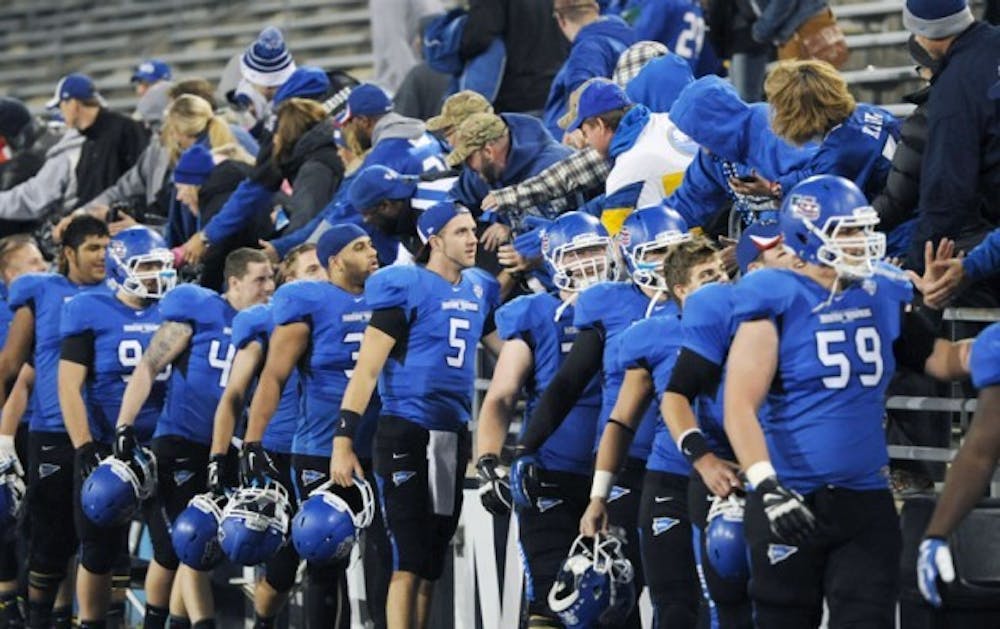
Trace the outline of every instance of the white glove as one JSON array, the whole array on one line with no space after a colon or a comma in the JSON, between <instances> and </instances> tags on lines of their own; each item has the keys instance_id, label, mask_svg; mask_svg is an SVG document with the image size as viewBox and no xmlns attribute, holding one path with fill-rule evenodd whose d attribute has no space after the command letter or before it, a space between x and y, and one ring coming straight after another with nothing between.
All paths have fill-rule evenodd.
<instances>
[{"instance_id":1,"label":"white glove","mask_svg":"<svg viewBox=\"0 0 1000 629\"><path fill-rule=\"evenodd\" d=\"M15 447L14 437L10 435L0 435L0 469L6 466L7 462L11 460L13 461L15 471L19 476L23 478L24 472Z\"/></svg>"},{"instance_id":2,"label":"white glove","mask_svg":"<svg viewBox=\"0 0 1000 629\"><path fill-rule=\"evenodd\" d=\"M930 537L923 540L919 548L917 571L919 589L924 599L936 607L941 607L942 601L938 588L937 580L947 583L953 582L955 578L955 571L952 557L946 541L940 538Z\"/></svg>"}]
</instances>

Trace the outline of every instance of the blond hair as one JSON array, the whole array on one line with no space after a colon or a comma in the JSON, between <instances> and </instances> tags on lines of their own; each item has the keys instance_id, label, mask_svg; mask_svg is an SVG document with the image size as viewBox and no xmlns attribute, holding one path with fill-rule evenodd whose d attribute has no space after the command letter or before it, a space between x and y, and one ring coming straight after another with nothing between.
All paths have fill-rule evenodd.
<instances>
[{"instance_id":1,"label":"blond hair","mask_svg":"<svg viewBox=\"0 0 1000 629\"><path fill-rule=\"evenodd\" d=\"M713 259L718 253L718 248L706 237L702 235L696 235L690 240L671 247L668 251L663 261L663 274L668 290L673 298L678 299L674 292L674 287L678 285L685 286L691 282L691 269L695 266Z\"/></svg>"},{"instance_id":2,"label":"blond hair","mask_svg":"<svg viewBox=\"0 0 1000 629\"><path fill-rule=\"evenodd\" d=\"M856 101L848 90L846 82L834 67L822 60L782 61L768 74L764 85L766 97L773 110L772 128L777 135L795 144L803 144L816 137L824 134L850 116L856 108Z\"/></svg>"},{"instance_id":3,"label":"blond hair","mask_svg":"<svg viewBox=\"0 0 1000 629\"><path fill-rule=\"evenodd\" d=\"M191 94L185 94L180 96L168 106L165 116L162 135L163 142L170 152L171 163L175 163L183 150L172 135L176 134L193 138L206 132L209 145L212 149L236 143L236 139L225 120L215 114L209 102L198 96Z\"/></svg>"},{"instance_id":4,"label":"blond hair","mask_svg":"<svg viewBox=\"0 0 1000 629\"><path fill-rule=\"evenodd\" d=\"M279 163L286 154L290 154L296 142L310 129L327 116L327 112L321 104L309 99L291 98L281 104L277 110L277 125L273 142L273 151L275 163Z\"/></svg>"}]
</instances>

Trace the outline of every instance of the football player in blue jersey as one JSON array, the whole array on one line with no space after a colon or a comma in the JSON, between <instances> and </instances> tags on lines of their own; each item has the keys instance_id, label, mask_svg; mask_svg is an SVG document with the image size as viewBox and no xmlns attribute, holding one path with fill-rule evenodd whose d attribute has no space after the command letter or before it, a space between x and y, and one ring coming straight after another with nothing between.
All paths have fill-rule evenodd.
<instances>
[{"instance_id":1,"label":"football player in blue jersey","mask_svg":"<svg viewBox=\"0 0 1000 629\"><path fill-rule=\"evenodd\" d=\"M591 536L607 527L608 503L615 474L624 462L634 434L652 411L655 431L642 489L638 520L639 540L644 571L652 602L654 627L693 627L697 625L700 600L687 499L689 464L680 453L664 424L658 417L658 404L649 404L665 387L673 370L681 339L681 319L679 309L684 307L687 297L703 285L728 279L716 247L701 235L672 248L664 259L662 276L677 309L636 322L622 334L618 360L626 374L608 422L617 429L605 429L598 451L590 502L580 522L580 533Z\"/></svg>"},{"instance_id":2,"label":"football player in blue jersey","mask_svg":"<svg viewBox=\"0 0 1000 629\"><path fill-rule=\"evenodd\" d=\"M595 438L600 439L618 395L625 371L618 361L622 333L635 321L674 309L662 277L662 261L671 247L691 239L686 224L677 213L664 206L651 206L637 210L627 217L617 238L631 278L628 282L605 282L594 285L582 293L575 304L574 325L579 331L568 355L542 395L528 424L519 441L518 450L523 454L534 454L562 422L594 376L601 372L602 404ZM641 424L624 467L610 496L609 504L611 523L625 529L627 542L636 531L642 482L656 424L655 415L650 415ZM637 543L626 543L625 552L641 577L641 559ZM639 617L637 607L630 618L630 626L638 626ZM641 581L637 580L637 590L641 590Z\"/></svg>"},{"instance_id":3,"label":"football player in blue jersey","mask_svg":"<svg viewBox=\"0 0 1000 629\"><path fill-rule=\"evenodd\" d=\"M577 333L573 323L573 305L580 292L596 283L609 280L614 274L614 254L610 237L597 218L581 212L567 212L542 229L542 252L552 271L554 282L560 289L557 294L543 293L519 297L496 310L497 330L504 343L479 415L477 434L479 457L476 464L480 481L480 496L485 508L495 515L508 514L511 499L500 455L522 386L527 386L528 398L524 414L528 419L538 398L562 363ZM595 377L558 430L538 450L538 461L544 469L538 473L538 494L531 496L534 505L518 512L519 534L526 576L530 627L559 627L558 619L548 606L548 594L569 548L577 536L577 524L586 506L595 430L600 409L600 385Z\"/></svg>"},{"instance_id":4,"label":"football player in blue jersey","mask_svg":"<svg viewBox=\"0 0 1000 629\"><path fill-rule=\"evenodd\" d=\"M832 626L894 626L901 542L898 518L887 482L888 455L882 423L885 392L897 362L945 381L966 374L968 342L952 343L935 337L934 329L918 311L907 311L913 290L901 272L881 262L886 237L874 230L879 218L855 184L838 176L822 175L807 179L788 192L779 217L784 241L799 257L792 270L766 269L749 274L733 290L734 315L740 322L729 352L724 397L724 428L752 488L746 501L745 527L752 577L749 587L758 627L818 627L826 601ZM768 412L757 415L766 399Z\"/></svg>"},{"instance_id":5,"label":"football player in blue jersey","mask_svg":"<svg viewBox=\"0 0 1000 629\"><path fill-rule=\"evenodd\" d=\"M232 323L232 343L237 349L226 386L215 413L210 459L207 475L209 490L219 494L224 493L228 474L227 455L237 422L246 410L248 395L263 366L274 323L272 305L258 304L237 313ZM294 488L291 481L292 437L300 420L301 394L296 373L281 391L275 416L261 439L244 440L242 462L250 460L247 454L254 452L261 467L248 472L241 481L245 484L265 485L264 471L287 490L289 496L293 496ZM265 577L257 583L254 594L255 627L262 629L273 627L274 621L295 581L299 558L290 542L265 564ZM323 278L323 272L316 255L316 245L306 243L291 249L282 261L277 278L279 284Z\"/></svg>"},{"instance_id":6,"label":"football player in blue jersey","mask_svg":"<svg viewBox=\"0 0 1000 629\"><path fill-rule=\"evenodd\" d=\"M61 344L58 372L59 402L67 432L76 449L92 452L77 462L87 467L111 453L119 407L127 382L162 319L156 303L174 286L173 257L160 235L144 226L135 226L119 232L109 243L107 254L108 275L117 287L116 291L85 292L77 295L64 305L60 324ZM83 513L81 491L85 479L84 470L77 470L73 497L75 524L80 546L76 585L79 623L81 627L119 626L124 620L124 599L111 603L112 570L127 586L131 569L128 547L128 523L110 527L97 526ZM169 374L159 374L152 393L140 411L136 426L137 439L143 444L148 444L163 406L166 379Z\"/></svg>"},{"instance_id":7,"label":"football player in blue jersey","mask_svg":"<svg viewBox=\"0 0 1000 629\"><path fill-rule=\"evenodd\" d=\"M981 332L974 342L970 358L970 369L974 386L978 389L976 412L970 429L948 472L945 484L919 550L917 573L918 586L924 598L938 608L942 605L938 579L947 584L955 580L956 573L947 540L964 518L986 492L1000 453L1000 323L994 323Z\"/></svg>"},{"instance_id":8,"label":"football player in blue jersey","mask_svg":"<svg viewBox=\"0 0 1000 629\"><path fill-rule=\"evenodd\" d=\"M104 289L105 269L105 250L109 240L107 226L93 217L81 216L70 222L63 237L59 273L25 274L11 284L8 301L15 314L0 359L0 383L9 384L31 356L36 371L34 405L29 426L28 484L27 514L31 535L28 560L29 595L29 626L50 627L55 615L68 620L70 601L60 596L60 606L53 614L53 606L77 544L77 536L73 524L74 467L83 473L98 463L95 451L86 447L75 452L66 430L59 404L57 378L60 339L59 326L64 302L80 292ZM0 434L14 436L20 417L4 415ZM0 386L0 398L6 395L6 386Z\"/></svg>"},{"instance_id":9,"label":"football player in blue jersey","mask_svg":"<svg viewBox=\"0 0 1000 629\"><path fill-rule=\"evenodd\" d=\"M259 441L279 415L278 392L287 390L290 380L300 376L305 400L303 416L295 428L292 444L292 480L296 496L304 501L309 493L328 481L334 433L342 396L354 367L362 336L372 314L364 295L365 282L378 268L377 253L366 231L355 225L335 225L321 236L317 248L318 258L325 263L325 280L293 283L279 288L273 299L272 314L275 325L266 361L251 405L246 437L247 447ZM308 626L330 626L332 617L341 619L338 627L349 626L351 618L344 561L333 565L307 565L306 609ZM387 577L368 579L380 571L379 560L389 556L385 548L377 545L379 534L370 528L365 534L366 592L370 608L381 602L383 609L371 609L373 618L384 618L384 593ZM374 400L366 412L353 442L364 469L371 470L371 442L379 405Z\"/></svg>"},{"instance_id":10,"label":"football player in blue jersey","mask_svg":"<svg viewBox=\"0 0 1000 629\"><path fill-rule=\"evenodd\" d=\"M0 337L0 343L5 342L9 326L14 315L8 306L8 291L14 280L25 273L40 273L45 271L48 267L34 239L28 235L17 234L0 239ZM0 536L0 626L23 626L23 620L18 604L19 590L18 577L23 557L19 556L17 535L26 532L19 527L9 527ZM26 460L28 427L27 416L20 412L22 419L18 423L15 437L0 434L0 461L17 461L10 466L22 483L24 478L22 462ZM26 392L20 390L21 399L27 401ZM7 400L17 396L13 390Z\"/></svg>"},{"instance_id":11,"label":"football player in blue jersey","mask_svg":"<svg viewBox=\"0 0 1000 629\"><path fill-rule=\"evenodd\" d=\"M467 426L471 413L476 345L479 340L496 355L502 344L494 326L494 310L499 304L499 285L493 277L474 267L477 248L474 219L466 208L447 202L430 207L418 219L418 231L425 244L416 266L387 267L371 276L365 286L365 299L373 312L363 337L357 363L341 402L340 420L334 433L331 478L344 488L352 485L354 476L364 474L352 444L377 382L382 405L374 442L374 469L392 549L393 567L386 608L388 628L426 627L434 583L442 574L446 549L456 529L462 502L462 476L471 451Z\"/></svg>"},{"instance_id":12,"label":"football player in blue jersey","mask_svg":"<svg viewBox=\"0 0 1000 629\"><path fill-rule=\"evenodd\" d=\"M194 495L205 492L214 413L227 382L235 349L231 343L232 320L237 312L268 299L275 288L270 260L259 250L241 248L230 253L225 260L224 273L227 290L224 295L190 284L178 286L159 303L163 321L135 369L122 397L114 445L115 457L131 463L139 446L137 419L153 391L158 374L170 367L164 410L156 425L152 446L157 462L157 490L154 500L147 501L145 513L153 546L153 558L147 575L146 592L172 591L170 600L149 601L156 609L157 627L161 627L169 611L200 629L214 627L214 611L207 573L180 566L171 542L170 525Z\"/></svg>"}]
</instances>

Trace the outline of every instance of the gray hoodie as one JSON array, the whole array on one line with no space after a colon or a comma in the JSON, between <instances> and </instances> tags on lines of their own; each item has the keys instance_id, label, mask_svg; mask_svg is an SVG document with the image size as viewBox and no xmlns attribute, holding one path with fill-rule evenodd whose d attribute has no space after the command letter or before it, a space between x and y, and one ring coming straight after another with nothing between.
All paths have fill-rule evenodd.
<instances>
[{"instance_id":1,"label":"gray hoodie","mask_svg":"<svg viewBox=\"0 0 1000 629\"><path fill-rule=\"evenodd\" d=\"M30 179L9 190L0 192L0 219L23 221L36 220L53 213L67 213L76 207L77 193L76 167L85 138L75 130L68 130L60 140L46 152L46 160L37 174Z\"/></svg>"},{"instance_id":2,"label":"gray hoodie","mask_svg":"<svg viewBox=\"0 0 1000 629\"><path fill-rule=\"evenodd\" d=\"M414 139L423 135L426 131L426 126L424 122L417 119L405 117L393 111L384 115L374 126L372 134L372 146L377 145L382 139Z\"/></svg>"}]
</instances>

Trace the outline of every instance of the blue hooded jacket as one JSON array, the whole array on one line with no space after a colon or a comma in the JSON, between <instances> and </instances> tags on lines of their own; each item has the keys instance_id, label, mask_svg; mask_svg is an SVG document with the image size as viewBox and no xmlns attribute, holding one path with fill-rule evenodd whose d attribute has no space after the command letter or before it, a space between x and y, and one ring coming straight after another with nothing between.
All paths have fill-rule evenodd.
<instances>
[{"instance_id":1,"label":"blue hooded jacket","mask_svg":"<svg viewBox=\"0 0 1000 629\"><path fill-rule=\"evenodd\" d=\"M463 61L460 54L463 33L468 16L464 9L453 9L432 20L425 28L423 42L424 57L432 69L453 76L449 91L449 95L465 89L476 91L492 103L496 98L503 78L506 61L506 48L501 38L494 38L485 51L467 61Z\"/></svg>"},{"instance_id":2,"label":"blue hooded jacket","mask_svg":"<svg viewBox=\"0 0 1000 629\"><path fill-rule=\"evenodd\" d=\"M668 113L682 90L694 80L690 66L684 59L672 52L646 63L640 71L625 87L626 94L633 102L643 104L655 113Z\"/></svg>"},{"instance_id":3,"label":"blue hooded jacket","mask_svg":"<svg viewBox=\"0 0 1000 629\"><path fill-rule=\"evenodd\" d=\"M601 18L581 29L572 43L569 56L553 80L545 106L544 119L545 125L554 138L562 138L563 131L558 125L558 120L566 113L569 95L580 85L592 77L611 77L620 56L626 49L637 41L633 30L619 17L610 16Z\"/></svg>"}]
</instances>

